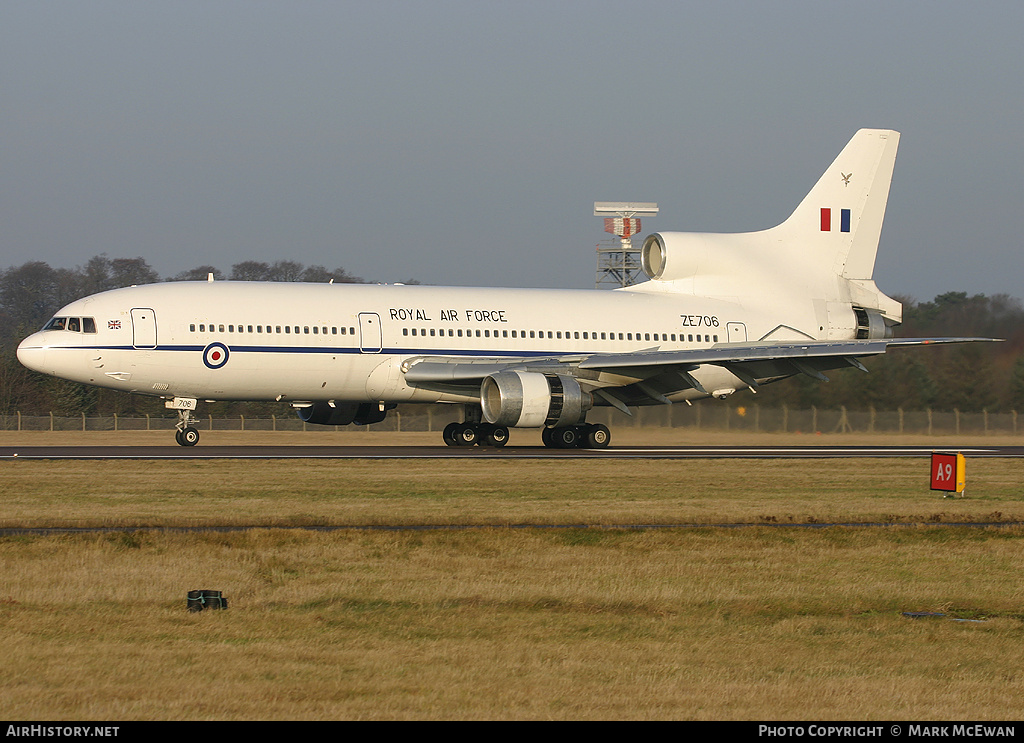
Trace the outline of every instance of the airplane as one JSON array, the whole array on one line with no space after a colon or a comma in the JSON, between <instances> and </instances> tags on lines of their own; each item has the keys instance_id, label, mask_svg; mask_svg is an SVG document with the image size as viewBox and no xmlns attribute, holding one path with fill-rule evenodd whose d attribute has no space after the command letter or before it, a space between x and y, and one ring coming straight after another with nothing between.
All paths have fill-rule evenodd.
<instances>
[{"instance_id":1,"label":"airplane","mask_svg":"<svg viewBox=\"0 0 1024 743\"><path fill-rule=\"evenodd\" d=\"M860 360L894 347L987 340L966 338L894 338L892 330L902 322L902 305L878 290L872 275L900 135L894 130L860 129L784 223L763 231L727 234L660 232L645 237L640 255L646 282L609 291L213 281L159 283L111 290L72 302L18 346L18 359L30 369L85 384L163 398L167 408L177 410L176 443L192 447L200 439L193 415L200 401L279 401L292 405L304 422L327 425L377 424L400 403L462 404L464 421L447 425L441 437L447 446L505 446L511 428L541 429L545 446L605 448L612 440L608 427L585 420L593 407L610 406L630 415L630 407L726 397L799 374L827 382L826 371L848 367L868 371Z\"/></svg>"}]
</instances>

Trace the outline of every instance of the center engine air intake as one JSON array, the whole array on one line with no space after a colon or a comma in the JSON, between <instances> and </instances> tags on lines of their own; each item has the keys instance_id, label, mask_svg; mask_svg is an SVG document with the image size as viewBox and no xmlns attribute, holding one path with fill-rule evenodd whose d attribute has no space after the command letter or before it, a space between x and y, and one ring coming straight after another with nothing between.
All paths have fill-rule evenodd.
<instances>
[{"instance_id":1,"label":"center engine air intake","mask_svg":"<svg viewBox=\"0 0 1024 743\"><path fill-rule=\"evenodd\" d=\"M586 413L593 405L593 396L583 390L575 378L562 375L510 371L497 373L484 378L481 387L481 402L483 417L487 422L498 426L536 428L546 426L558 427L576 425L584 422Z\"/></svg>"}]
</instances>

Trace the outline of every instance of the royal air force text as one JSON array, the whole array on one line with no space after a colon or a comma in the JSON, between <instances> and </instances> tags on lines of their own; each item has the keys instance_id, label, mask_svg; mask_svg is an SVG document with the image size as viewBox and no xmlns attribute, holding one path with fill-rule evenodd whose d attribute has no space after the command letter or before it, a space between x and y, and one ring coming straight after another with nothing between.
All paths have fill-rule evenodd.
<instances>
[{"instance_id":1,"label":"royal air force text","mask_svg":"<svg viewBox=\"0 0 1024 743\"><path fill-rule=\"evenodd\" d=\"M500 309L466 309L461 311L454 309L442 309L436 312L421 308L389 308L389 316L391 320L402 321L432 321L436 318L443 322L463 322L507 323L506 310ZM698 328L721 327L721 322L717 316L701 315L681 315L681 326Z\"/></svg>"},{"instance_id":2,"label":"royal air force text","mask_svg":"<svg viewBox=\"0 0 1024 743\"><path fill-rule=\"evenodd\" d=\"M465 309L463 316L456 309L442 309L437 313L439 321L446 322L479 322L502 323L508 322L505 310ZM402 321L406 320L425 321L432 321L436 318L434 312L419 308L390 308L389 313L390 319Z\"/></svg>"}]
</instances>

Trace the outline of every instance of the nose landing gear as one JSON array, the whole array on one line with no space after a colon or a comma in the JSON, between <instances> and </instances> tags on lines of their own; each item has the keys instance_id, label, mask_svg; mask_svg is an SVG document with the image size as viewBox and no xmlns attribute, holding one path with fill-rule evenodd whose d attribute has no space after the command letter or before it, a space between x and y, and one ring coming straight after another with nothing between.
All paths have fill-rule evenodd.
<instances>
[{"instance_id":1,"label":"nose landing gear","mask_svg":"<svg viewBox=\"0 0 1024 743\"><path fill-rule=\"evenodd\" d=\"M175 438L177 443L182 446L190 447L197 445L199 438L199 430L193 424L193 420L192 411L187 409L178 410L179 420L176 426Z\"/></svg>"}]
</instances>

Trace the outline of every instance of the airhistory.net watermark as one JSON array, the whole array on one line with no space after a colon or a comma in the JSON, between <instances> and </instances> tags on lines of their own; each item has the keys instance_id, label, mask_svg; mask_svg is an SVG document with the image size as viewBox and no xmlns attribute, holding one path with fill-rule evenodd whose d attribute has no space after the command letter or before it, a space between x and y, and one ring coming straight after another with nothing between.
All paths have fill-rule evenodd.
<instances>
[{"instance_id":1,"label":"airhistory.net watermark","mask_svg":"<svg viewBox=\"0 0 1024 743\"><path fill-rule=\"evenodd\" d=\"M120 726L69 726L47 725L22 725L8 724L5 730L5 736L10 737L117 737Z\"/></svg>"}]
</instances>

